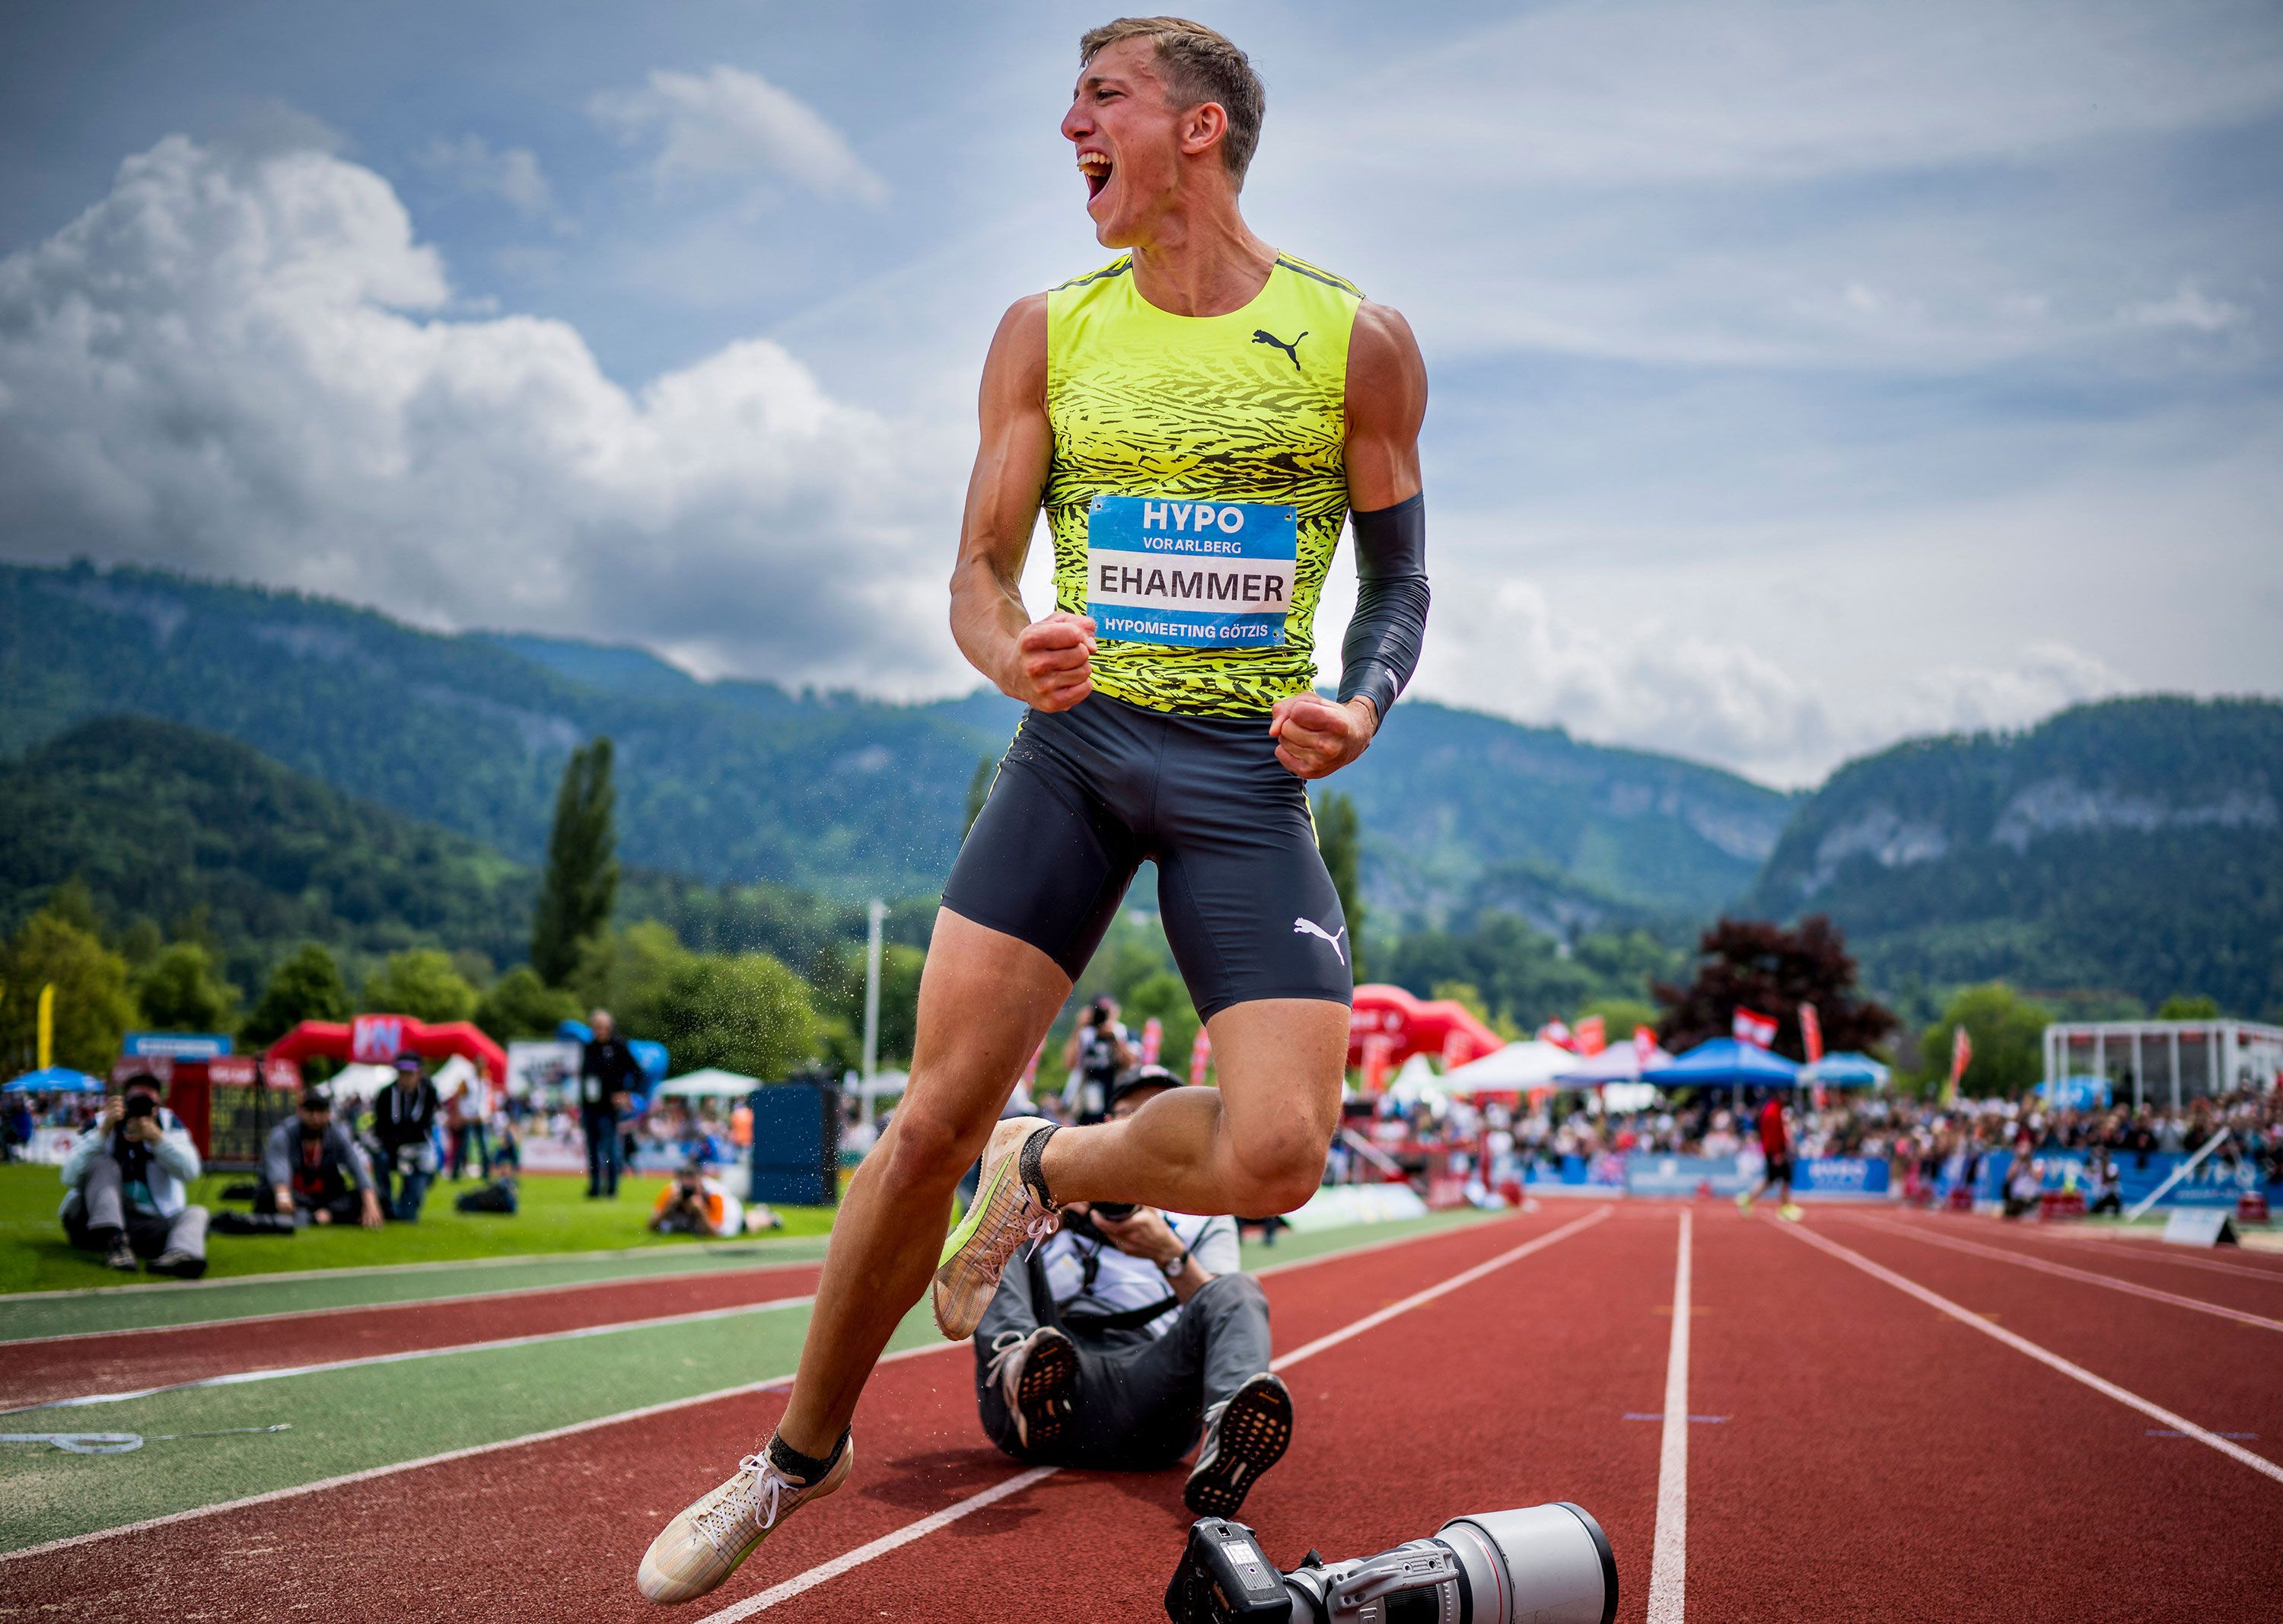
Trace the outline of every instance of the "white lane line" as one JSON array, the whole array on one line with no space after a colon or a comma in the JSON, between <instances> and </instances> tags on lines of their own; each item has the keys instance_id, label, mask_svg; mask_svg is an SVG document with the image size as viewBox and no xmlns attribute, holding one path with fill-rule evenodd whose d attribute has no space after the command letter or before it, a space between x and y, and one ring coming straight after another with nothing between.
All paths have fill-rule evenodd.
<instances>
[{"instance_id":1,"label":"white lane line","mask_svg":"<svg viewBox=\"0 0 2283 1624\"><path fill-rule=\"evenodd\" d=\"M2083 1282L2173 1306L2210 1315L2283 1334L2283 1322L2120 1278L2006 1249L1951 1237L1923 1233L1912 1226L1889 1223L1850 1215L1854 1221L1874 1230L1968 1254L1989 1258L2064 1278Z\"/></svg>"},{"instance_id":2,"label":"white lane line","mask_svg":"<svg viewBox=\"0 0 2283 1624\"><path fill-rule=\"evenodd\" d=\"M697 1620L693 1624L734 1624L953 1524L968 1515L1056 1475L1061 1468L1048 1466L1026 1470L963 1500ZM1613 1209L1605 1207L1521 1245L1272 1361L1271 1370L1282 1370L1460 1288L1516 1260L1544 1248L1607 1218Z\"/></svg>"},{"instance_id":3,"label":"white lane line","mask_svg":"<svg viewBox=\"0 0 2283 1624\"><path fill-rule=\"evenodd\" d=\"M827 1239L822 1234L762 1239L708 1241L593 1251L534 1253L223 1276L195 1281L168 1281L8 1293L5 1303L89 1297L115 1298L153 1292L173 1296L252 1285L270 1285L366 1277L583 1263L627 1258L655 1258L664 1264L683 1258L687 1264L618 1277L639 1280L733 1266L697 1261L701 1258L752 1255L764 1247L811 1245ZM822 1252L814 1257L789 1261L821 1262Z\"/></svg>"},{"instance_id":4,"label":"white lane line","mask_svg":"<svg viewBox=\"0 0 2283 1624\"><path fill-rule=\"evenodd\" d=\"M1664 1405L1657 1503L1647 1619L1648 1624L1681 1624L1685 1601L1688 1409L1687 1398L1692 1299L1692 1212L1681 1209L1672 1304L1672 1323Z\"/></svg>"},{"instance_id":5,"label":"white lane line","mask_svg":"<svg viewBox=\"0 0 2283 1624\"><path fill-rule=\"evenodd\" d=\"M2282 1485L2283 1466L2121 1386L2030 1340L1988 1321L1944 1297L1800 1224L1776 1227L1922 1301L1967 1327L1990 1337L2184 1435L2194 1439Z\"/></svg>"},{"instance_id":6,"label":"white lane line","mask_svg":"<svg viewBox=\"0 0 2283 1624\"><path fill-rule=\"evenodd\" d=\"M822 1267L818 1261L807 1260L735 1268L675 1270L658 1275L619 1277L601 1280L503 1288L496 1291L369 1303L353 1303L148 1326L136 1326L0 1339L0 1348L112 1338L152 1336L177 1331L246 1326L308 1319L312 1317L485 1302L543 1293L566 1293L626 1285L646 1286L690 1280L708 1281ZM0 1308L18 1298L0 1299Z\"/></svg>"},{"instance_id":7,"label":"white lane line","mask_svg":"<svg viewBox=\"0 0 2283 1624\"><path fill-rule=\"evenodd\" d=\"M814 1300L812 1294L743 1305L437 1347L414 1349L298 1365L251 1369L206 1378L126 1391L82 1395L0 1409L0 1417L63 1408L80 1408L129 1401L172 1392L253 1383L365 1367L503 1349L696 1323L808 1306Z\"/></svg>"},{"instance_id":8,"label":"white lane line","mask_svg":"<svg viewBox=\"0 0 2283 1624\"><path fill-rule=\"evenodd\" d=\"M2186 1254L2178 1246L2168 1247L2153 1237L2143 1239L2091 1232L2073 1232L2066 1229L2023 1229L2008 1231L2018 1241L2110 1253L2117 1261L2128 1258L2148 1263L2159 1263L2258 1280L2271 1285L2283 1286L2283 1269L2271 1269ZM1975 1223L1993 1222L1976 1218Z\"/></svg>"},{"instance_id":9,"label":"white lane line","mask_svg":"<svg viewBox=\"0 0 2283 1624\"><path fill-rule=\"evenodd\" d=\"M241 1509L283 1501L432 1466L545 1442L694 1407L785 1387L795 1378L791 1373L620 1411L552 1428L243 1496L58 1539L11 1551L0 1551L0 1564L34 1558L94 1542ZM971 1344L938 1341L884 1355L878 1362L887 1363L970 1347ZM1390 1245L1437 1238L1469 1226L1457 1225L1360 1246L1354 1252L1382 1250ZM1294 1268L1353 1253L1332 1251L1279 1267Z\"/></svg>"}]
</instances>

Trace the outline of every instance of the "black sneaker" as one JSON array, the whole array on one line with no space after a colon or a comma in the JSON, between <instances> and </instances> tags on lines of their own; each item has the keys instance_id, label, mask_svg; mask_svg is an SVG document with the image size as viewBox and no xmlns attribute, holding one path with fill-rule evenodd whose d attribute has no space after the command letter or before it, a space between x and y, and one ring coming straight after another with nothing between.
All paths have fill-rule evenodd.
<instances>
[{"instance_id":1,"label":"black sneaker","mask_svg":"<svg viewBox=\"0 0 2283 1624\"><path fill-rule=\"evenodd\" d=\"M1182 1497L1190 1511L1200 1517L1235 1518L1257 1480L1280 1459L1290 1442L1294 1411L1289 1391L1278 1377L1265 1371L1248 1379L1227 1401L1206 1411L1203 1439Z\"/></svg>"},{"instance_id":2,"label":"black sneaker","mask_svg":"<svg viewBox=\"0 0 2283 1624\"><path fill-rule=\"evenodd\" d=\"M151 1273L187 1280L194 1280L202 1277L207 1268L207 1260L177 1248L168 1248L150 1262L148 1267Z\"/></svg>"},{"instance_id":3,"label":"black sneaker","mask_svg":"<svg viewBox=\"0 0 2283 1624\"><path fill-rule=\"evenodd\" d=\"M129 1240L122 1235L111 1241L105 1258L105 1265L111 1269L125 1272L133 1272L139 1269L139 1264Z\"/></svg>"},{"instance_id":4,"label":"black sneaker","mask_svg":"<svg viewBox=\"0 0 2283 1624\"><path fill-rule=\"evenodd\" d=\"M986 1379L995 1383L1016 1425L1019 1442L1027 1452L1049 1448L1061 1442L1069 1426L1079 1367L1077 1348L1067 1335L1055 1327L1040 1327L1026 1336L1009 1330L993 1341L992 1360L986 1369Z\"/></svg>"}]
</instances>

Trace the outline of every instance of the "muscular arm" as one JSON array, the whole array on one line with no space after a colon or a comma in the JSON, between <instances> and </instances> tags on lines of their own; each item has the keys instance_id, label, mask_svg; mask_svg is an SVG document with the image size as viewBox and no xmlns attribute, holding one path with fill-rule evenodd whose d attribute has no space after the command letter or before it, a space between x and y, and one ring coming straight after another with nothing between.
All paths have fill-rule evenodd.
<instances>
[{"instance_id":1,"label":"muscular arm","mask_svg":"<svg viewBox=\"0 0 2283 1624\"><path fill-rule=\"evenodd\" d=\"M968 661L1007 694L1043 711L1066 710L1090 694L1094 622L1081 616L1054 613L1033 623L1021 598L1020 578L1050 468L1053 437L1045 408L1048 340L1046 298L1038 294L1011 306L994 336L985 366L979 402L980 442L965 505L958 557L951 580L951 623L954 635Z\"/></svg>"},{"instance_id":2,"label":"muscular arm","mask_svg":"<svg viewBox=\"0 0 2283 1624\"><path fill-rule=\"evenodd\" d=\"M1344 644L1344 671L1337 704L1305 693L1280 702L1271 717L1280 760L1302 778L1324 777L1362 754L1416 661L1426 612L1418 440L1427 398L1426 370L1404 317L1388 307L1367 303L1359 309L1351 338L1346 390L1346 465L1360 582L1357 609Z\"/></svg>"}]
</instances>

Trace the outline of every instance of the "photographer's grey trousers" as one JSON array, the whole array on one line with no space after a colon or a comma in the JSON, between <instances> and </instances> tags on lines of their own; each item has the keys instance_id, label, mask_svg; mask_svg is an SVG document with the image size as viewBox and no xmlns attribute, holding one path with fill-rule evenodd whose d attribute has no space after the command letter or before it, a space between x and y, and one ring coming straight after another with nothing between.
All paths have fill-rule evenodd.
<instances>
[{"instance_id":1,"label":"photographer's grey trousers","mask_svg":"<svg viewBox=\"0 0 2283 1624\"><path fill-rule=\"evenodd\" d=\"M154 1258L168 1251L179 1251L196 1258L205 1258L208 1214L206 1207L191 1204L170 1218L134 1211L126 1205L123 1179L117 1159L104 1154L91 1162L84 1183L76 1192L79 1199L66 1207L64 1218L67 1237L74 1247L99 1250L101 1231L123 1230L134 1252L145 1258Z\"/></svg>"},{"instance_id":2,"label":"photographer's grey trousers","mask_svg":"<svg viewBox=\"0 0 2283 1624\"><path fill-rule=\"evenodd\" d=\"M1120 1470L1155 1470L1177 1462L1197 1441L1205 1408L1226 1401L1246 1379L1268 1369L1271 1354L1269 1313L1264 1292L1253 1278L1241 1273L1216 1277L1180 1307L1175 1325L1156 1339L1142 1330L1090 1331L1083 1316L1061 1316L1046 1286L1043 1267L1032 1258L1010 1265L974 1337L978 1400L985 1432L1003 1452L1025 1462ZM1061 1443L1048 1451L1023 1448L1001 1393L986 1376L994 1339L1008 1331L1027 1335L1040 1325L1056 1325L1071 1337L1080 1360L1071 1423Z\"/></svg>"}]
</instances>

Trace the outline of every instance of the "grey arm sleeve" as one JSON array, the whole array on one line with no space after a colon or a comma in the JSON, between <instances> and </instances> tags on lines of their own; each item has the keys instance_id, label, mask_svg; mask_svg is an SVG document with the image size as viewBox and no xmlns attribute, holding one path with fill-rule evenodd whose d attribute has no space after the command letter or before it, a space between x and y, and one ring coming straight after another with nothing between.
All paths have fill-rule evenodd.
<instances>
[{"instance_id":1,"label":"grey arm sleeve","mask_svg":"<svg viewBox=\"0 0 2283 1624\"><path fill-rule=\"evenodd\" d=\"M1360 583L1357 605L1343 643L1343 670L1337 695L1343 702L1359 696L1371 699L1382 724L1415 669L1422 648L1430 596L1424 564L1423 492L1391 507L1352 515Z\"/></svg>"}]
</instances>

